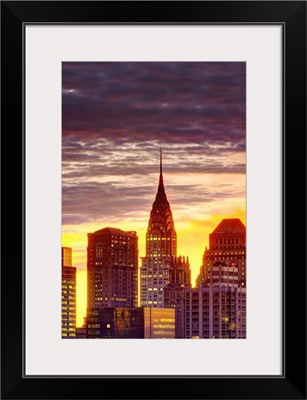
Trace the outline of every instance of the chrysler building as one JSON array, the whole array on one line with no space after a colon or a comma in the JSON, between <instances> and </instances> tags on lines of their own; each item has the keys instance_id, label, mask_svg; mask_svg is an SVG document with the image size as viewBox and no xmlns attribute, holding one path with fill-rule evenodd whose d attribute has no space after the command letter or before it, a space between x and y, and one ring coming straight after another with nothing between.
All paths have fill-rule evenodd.
<instances>
[{"instance_id":1,"label":"chrysler building","mask_svg":"<svg viewBox=\"0 0 307 400\"><path fill-rule=\"evenodd\" d=\"M162 152L160 148L160 174L157 194L151 210L146 237L146 257L142 257L141 276L141 306L146 307L164 307L163 289L169 283L169 276L170 262L172 257L176 257L177 249L177 240L171 208L166 195L163 181L162 166Z\"/></svg>"}]
</instances>

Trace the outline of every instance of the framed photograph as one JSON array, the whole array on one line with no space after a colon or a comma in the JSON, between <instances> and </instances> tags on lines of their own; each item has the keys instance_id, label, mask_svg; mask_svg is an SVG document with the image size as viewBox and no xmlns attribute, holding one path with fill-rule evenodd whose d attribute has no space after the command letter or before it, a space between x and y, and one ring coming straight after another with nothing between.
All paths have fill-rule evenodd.
<instances>
[{"instance_id":1,"label":"framed photograph","mask_svg":"<svg viewBox=\"0 0 307 400\"><path fill-rule=\"evenodd\" d=\"M26 2L2 1L1 5L2 47L2 238L1 323L2 378L1 395L3 399L150 399L306 399L306 1L270 1L126 2L108 1Z\"/></svg>"}]
</instances>

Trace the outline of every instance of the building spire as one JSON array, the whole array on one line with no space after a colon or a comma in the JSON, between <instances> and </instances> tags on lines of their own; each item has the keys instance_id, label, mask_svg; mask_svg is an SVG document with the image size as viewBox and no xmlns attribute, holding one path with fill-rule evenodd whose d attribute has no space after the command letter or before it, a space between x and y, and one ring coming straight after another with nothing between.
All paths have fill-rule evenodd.
<instances>
[{"instance_id":1,"label":"building spire","mask_svg":"<svg viewBox=\"0 0 307 400\"><path fill-rule=\"evenodd\" d=\"M160 169L159 186L158 191L162 191L164 192L163 176L162 171L162 148L160 145Z\"/></svg>"},{"instance_id":2,"label":"building spire","mask_svg":"<svg viewBox=\"0 0 307 400\"><path fill-rule=\"evenodd\" d=\"M162 174L162 148L160 145L160 174Z\"/></svg>"},{"instance_id":3,"label":"building spire","mask_svg":"<svg viewBox=\"0 0 307 400\"><path fill-rule=\"evenodd\" d=\"M176 256L176 235L172 213L165 191L163 180L162 163L162 148L159 146L160 166L160 175L158 188L154 202L153 202L148 225L147 236L145 237L164 238L168 238L168 240L161 240L161 249L164 248L161 252L161 258L163 256L167 257ZM146 241L146 257L155 257L156 247L155 249L156 242Z\"/></svg>"}]
</instances>

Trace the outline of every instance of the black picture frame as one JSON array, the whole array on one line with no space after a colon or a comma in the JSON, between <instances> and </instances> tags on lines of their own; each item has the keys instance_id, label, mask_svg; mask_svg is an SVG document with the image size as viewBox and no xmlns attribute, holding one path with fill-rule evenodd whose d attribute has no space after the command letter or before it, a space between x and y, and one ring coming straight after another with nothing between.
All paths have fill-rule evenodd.
<instances>
[{"instance_id":1,"label":"black picture frame","mask_svg":"<svg viewBox=\"0 0 307 400\"><path fill-rule=\"evenodd\" d=\"M6 399L172 399L306 399L306 1L169 1L164 2L150 1L1 1L1 90L2 94L1 117L2 215L1 290L1 398ZM25 25L31 23L126 24L282 24L284 33L283 98L284 119L283 126L283 233L284 269L283 278L284 288L283 311L284 322L283 341L283 376L199 376L183 377L179 376L82 377L49 376L33 377L23 375L24 355L24 282L25 254L25 190L24 81L23 76L24 54L23 31Z\"/></svg>"}]
</instances>

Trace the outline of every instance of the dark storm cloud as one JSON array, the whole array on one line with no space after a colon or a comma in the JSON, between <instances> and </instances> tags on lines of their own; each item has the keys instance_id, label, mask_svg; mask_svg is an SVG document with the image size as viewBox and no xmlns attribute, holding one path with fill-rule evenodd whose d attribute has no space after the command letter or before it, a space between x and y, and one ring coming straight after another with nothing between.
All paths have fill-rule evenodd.
<instances>
[{"instance_id":1,"label":"dark storm cloud","mask_svg":"<svg viewBox=\"0 0 307 400\"><path fill-rule=\"evenodd\" d=\"M90 222L100 218L115 219L145 208L147 213L156 189L159 158L158 147L163 146L163 168L171 178L181 174L245 174L246 133L245 128L245 63L233 62L206 63L200 62L136 62L132 63L122 62L103 63L62 63L62 148L63 224ZM190 201L195 203L212 201L213 197L217 199L228 196L235 191L226 188L223 192L221 188L211 191L191 184L184 186L168 186L179 207L187 201L181 191L192 194Z\"/></svg>"},{"instance_id":2,"label":"dark storm cloud","mask_svg":"<svg viewBox=\"0 0 307 400\"><path fill-rule=\"evenodd\" d=\"M112 221L127 216L131 210L139 210L144 198L149 192L144 188L137 188L132 193L131 189L123 188L118 188L115 183L109 182L103 185L98 182L93 182L93 184L86 184L81 187L77 186L66 187L63 192L62 203L64 210L62 224L76 224L84 222L93 222L103 219L110 221L112 216ZM127 208L127 202L132 202L132 207ZM83 222L84 215L85 217Z\"/></svg>"},{"instance_id":3,"label":"dark storm cloud","mask_svg":"<svg viewBox=\"0 0 307 400\"><path fill-rule=\"evenodd\" d=\"M232 138L235 130L235 137L245 135L245 63L139 63L63 63L63 135L81 139L85 136L96 138L104 137L113 140L120 138L128 138L132 142L146 140L178 141L178 137L186 142L226 141ZM194 130L198 126L198 133Z\"/></svg>"},{"instance_id":4,"label":"dark storm cloud","mask_svg":"<svg viewBox=\"0 0 307 400\"><path fill-rule=\"evenodd\" d=\"M80 178L105 176L109 175L116 176L122 176L126 175L132 177L133 175L138 176L152 175L152 174L157 173L157 166L148 166L144 172L144 166L139 163L128 163L120 160L108 165L95 166L91 167L89 164L82 164L76 168L63 168L63 180L67 180L71 179L75 180ZM214 161L214 163L200 164L202 163L197 164L192 162L184 162L183 162L166 170L168 174L173 174L175 175L181 173L212 173L219 174L227 172L228 173L245 173L246 165L242 163L234 163L230 165L225 164L222 162Z\"/></svg>"}]
</instances>

